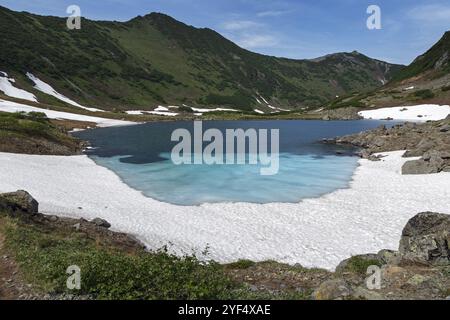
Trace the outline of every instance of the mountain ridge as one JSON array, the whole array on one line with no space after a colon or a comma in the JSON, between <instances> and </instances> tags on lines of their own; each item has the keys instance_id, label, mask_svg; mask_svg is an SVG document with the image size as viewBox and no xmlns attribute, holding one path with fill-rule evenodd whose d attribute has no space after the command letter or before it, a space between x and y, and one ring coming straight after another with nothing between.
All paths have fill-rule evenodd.
<instances>
[{"instance_id":1,"label":"mountain ridge","mask_svg":"<svg viewBox=\"0 0 450 320\"><path fill-rule=\"evenodd\" d=\"M296 108L317 107L339 95L343 95L356 91L370 91L390 80L403 66L388 63L370 58L362 54L342 53L333 54L319 62L274 57L258 54L242 48L212 29L189 26L167 15L160 13L151 13L133 18L126 22L82 20L82 29L70 31L65 28L66 18L20 13L0 7L0 41L7 44L0 54L0 71L11 73L17 81L17 85L33 93L33 87L23 75L29 71L53 86L65 95L83 104L110 110L151 109L158 105L223 106L249 111L258 108L266 112L273 112L270 106ZM44 102L55 102L41 95ZM261 104L260 96L269 102ZM33 31L33 38L28 37Z\"/></svg>"},{"instance_id":2,"label":"mountain ridge","mask_svg":"<svg viewBox=\"0 0 450 320\"><path fill-rule=\"evenodd\" d=\"M437 43L424 53L416 58L412 63L395 74L391 81L384 86L368 93L360 93L353 95L342 97L333 101L326 106L329 108L338 108L351 106L361 108L389 107L405 105L432 104L450 105L450 31L446 31Z\"/></svg>"}]
</instances>

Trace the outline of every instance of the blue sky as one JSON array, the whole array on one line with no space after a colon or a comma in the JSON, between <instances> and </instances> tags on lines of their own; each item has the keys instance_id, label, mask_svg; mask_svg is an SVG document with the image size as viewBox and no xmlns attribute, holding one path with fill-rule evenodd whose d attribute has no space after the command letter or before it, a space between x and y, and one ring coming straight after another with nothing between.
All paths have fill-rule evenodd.
<instances>
[{"instance_id":1,"label":"blue sky","mask_svg":"<svg viewBox=\"0 0 450 320\"><path fill-rule=\"evenodd\" d=\"M450 0L444 0L256 0L98 0L0 0L0 4L11 9L49 15L66 16L66 8L73 4L80 5L83 17L99 20L113 20L126 21L138 15L144 15L153 11L166 13L183 22L198 27L210 27L245 48L259 53L292 58L312 58L335 52L350 51L356 50L372 57L395 63L408 64L438 41L444 32L450 30ZM367 7L373 4L381 8L382 30L370 30L366 27Z\"/></svg>"}]
</instances>

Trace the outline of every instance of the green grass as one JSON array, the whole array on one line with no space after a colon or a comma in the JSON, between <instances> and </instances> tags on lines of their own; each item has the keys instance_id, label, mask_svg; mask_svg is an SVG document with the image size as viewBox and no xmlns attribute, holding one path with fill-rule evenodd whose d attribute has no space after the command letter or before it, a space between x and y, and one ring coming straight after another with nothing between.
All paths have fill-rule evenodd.
<instances>
[{"instance_id":1,"label":"green grass","mask_svg":"<svg viewBox=\"0 0 450 320\"><path fill-rule=\"evenodd\" d=\"M366 274L368 268L373 265L381 267L382 264L378 260L374 259L365 259L358 256L353 256L355 257L350 258L346 267L345 266L345 270L351 272L361 274L361 275Z\"/></svg>"},{"instance_id":2,"label":"green grass","mask_svg":"<svg viewBox=\"0 0 450 320\"><path fill-rule=\"evenodd\" d=\"M67 275L65 270L72 265L78 265L81 270L81 290L75 294L90 295L97 299L226 299L237 296L242 288L227 278L219 265L215 263L203 264L193 257L179 258L171 255L164 251L155 252L151 254L140 252L136 254L129 254L111 248L103 247L77 233L48 231L7 218L2 227L6 236L6 245L9 251L13 252L16 259L27 278L46 292L58 293L67 292L75 293L66 288Z\"/></svg>"},{"instance_id":3,"label":"green grass","mask_svg":"<svg viewBox=\"0 0 450 320\"><path fill-rule=\"evenodd\" d=\"M251 291L245 284L234 282L226 273L230 266L223 266L214 262L203 263L193 256L177 257L170 254L165 250L150 253L142 250L131 252L107 245L98 240L88 239L86 235L73 229L50 229L39 224L30 224L18 219L7 216L0 212L0 232L6 237L5 244L6 252L15 258L26 281L43 293L57 294L66 293L77 295L89 296L94 299L107 300L147 300L162 299L166 300L231 299L293 299L297 300L310 299L310 292L299 292L288 290L281 292L273 292L266 290ZM81 290L69 290L66 286L68 275L65 270L73 264L81 268ZM253 265L250 261L241 261L233 267L239 269Z\"/></svg>"},{"instance_id":4,"label":"green grass","mask_svg":"<svg viewBox=\"0 0 450 320\"><path fill-rule=\"evenodd\" d=\"M50 123L48 119L44 113L31 112L29 113L8 113L0 112L0 134L5 135L21 137L42 137L56 142L69 143L74 142L76 140L66 135L66 134Z\"/></svg>"},{"instance_id":5,"label":"green grass","mask_svg":"<svg viewBox=\"0 0 450 320\"><path fill-rule=\"evenodd\" d=\"M414 96L421 99L431 99L435 97L435 95L431 90L427 89L423 90L420 90L414 93Z\"/></svg>"}]
</instances>

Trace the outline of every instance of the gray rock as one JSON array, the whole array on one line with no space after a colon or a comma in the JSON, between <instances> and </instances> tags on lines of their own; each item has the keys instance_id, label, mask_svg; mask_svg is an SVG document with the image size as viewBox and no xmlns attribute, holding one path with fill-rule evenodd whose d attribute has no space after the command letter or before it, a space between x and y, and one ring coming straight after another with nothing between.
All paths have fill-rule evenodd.
<instances>
[{"instance_id":1,"label":"gray rock","mask_svg":"<svg viewBox=\"0 0 450 320\"><path fill-rule=\"evenodd\" d=\"M424 174L439 173L442 168L443 163L440 163L436 161L430 162L431 161L426 161L422 159L418 159L420 160L415 160L409 161L404 164L402 168L402 174L405 175L415 175Z\"/></svg>"},{"instance_id":2,"label":"gray rock","mask_svg":"<svg viewBox=\"0 0 450 320\"><path fill-rule=\"evenodd\" d=\"M449 125L445 125L441 127L440 128L440 132L446 132L450 131L450 127Z\"/></svg>"},{"instance_id":3,"label":"gray rock","mask_svg":"<svg viewBox=\"0 0 450 320\"><path fill-rule=\"evenodd\" d=\"M111 227L111 224L107 221L103 219L99 218L95 218L90 222L99 227L102 227L108 229Z\"/></svg>"},{"instance_id":4,"label":"gray rock","mask_svg":"<svg viewBox=\"0 0 450 320\"><path fill-rule=\"evenodd\" d=\"M414 149L410 150L409 150L405 153L404 157L414 157L421 156L426 152L434 148L435 146L434 142L432 141L428 138L423 138L417 145Z\"/></svg>"},{"instance_id":5,"label":"gray rock","mask_svg":"<svg viewBox=\"0 0 450 320\"><path fill-rule=\"evenodd\" d=\"M344 299L351 296L352 291L348 284L342 279L334 279L326 281L319 286L314 292L312 296L314 300L333 300Z\"/></svg>"},{"instance_id":6,"label":"gray rock","mask_svg":"<svg viewBox=\"0 0 450 320\"><path fill-rule=\"evenodd\" d=\"M10 193L0 194L0 208L7 212L14 213L22 212L23 213L33 214L37 214L39 209L39 203L26 191L20 190L15 192Z\"/></svg>"},{"instance_id":7,"label":"gray rock","mask_svg":"<svg viewBox=\"0 0 450 320\"><path fill-rule=\"evenodd\" d=\"M389 264L394 265L398 263L399 261L399 254L397 251L387 250L386 249L378 252L377 255L381 260L383 263L384 264Z\"/></svg>"},{"instance_id":8,"label":"gray rock","mask_svg":"<svg viewBox=\"0 0 450 320\"><path fill-rule=\"evenodd\" d=\"M386 140L385 138L381 137L376 137L374 141L373 140L373 144L377 147L381 147L385 144Z\"/></svg>"},{"instance_id":9,"label":"gray rock","mask_svg":"<svg viewBox=\"0 0 450 320\"><path fill-rule=\"evenodd\" d=\"M49 215L51 216L47 216L47 220L51 221L52 222L56 222L60 219L58 217L54 215Z\"/></svg>"},{"instance_id":10,"label":"gray rock","mask_svg":"<svg viewBox=\"0 0 450 320\"><path fill-rule=\"evenodd\" d=\"M427 212L418 214L409 221L403 230L399 250L400 256L402 260L412 261L429 264L438 265L450 265L450 251L449 247L450 241L450 215Z\"/></svg>"}]
</instances>

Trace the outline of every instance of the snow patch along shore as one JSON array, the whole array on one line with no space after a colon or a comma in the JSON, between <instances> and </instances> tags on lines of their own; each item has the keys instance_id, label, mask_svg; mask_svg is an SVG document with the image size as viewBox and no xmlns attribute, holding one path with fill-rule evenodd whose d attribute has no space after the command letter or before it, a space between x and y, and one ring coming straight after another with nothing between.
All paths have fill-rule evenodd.
<instances>
[{"instance_id":1,"label":"snow patch along shore","mask_svg":"<svg viewBox=\"0 0 450 320\"><path fill-rule=\"evenodd\" d=\"M30 192L39 202L43 213L90 219L100 217L109 220L115 230L134 234L153 250L168 244L171 252L179 254L191 254L193 250L199 254L209 246L209 257L220 262L230 262L242 259L261 261L270 259L291 264L299 263L306 267L335 268L340 261L353 255L377 251L381 249L397 249L403 227L410 218L422 211L449 213L450 185L450 173L414 176L404 176L400 174L401 166L409 159L402 158L403 152L392 152L380 162L360 161L350 188L339 190L319 198L305 200L297 204L276 203L260 205L244 203L212 204L184 207L164 203L148 198L125 184L112 172L105 168L98 166L86 156L63 157L23 155L0 153L0 193L24 189Z\"/></svg>"},{"instance_id":2,"label":"snow patch along shore","mask_svg":"<svg viewBox=\"0 0 450 320\"><path fill-rule=\"evenodd\" d=\"M45 113L48 118L53 119L63 119L70 120L96 123L100 127L121 126L132 125L136 124L135 122L112 119L83 115L44 109L26 105L8 101L0 99L0 111L13 113L16 112L40 112Z\"/></svg>"},{"instance_id":3,"label":"snow patch along shore","mask_svg":"<svg viewBox=\"0 0 450 320\"><path fill-rule=\"evenodd\" d=\"M431 121L436 121L444 119L450 114L450 106L446 105L431 105L425 105L407 106L401 107L385 108L363 111L359 112L359 115L366 119L370 119L379 120L388 119L419 122L433 120Z\"/></svg>"},{"instance_id":4,"label":"snow patch along shore","mask_svg":"<svg viewBox=\"0 0 450 320\"><path fill-rule=\"evenodd\" d=\"M37 102L37 99L34 94L14 86L15 80L11 78L8 78L8 74L2 71L0 71L0 91L4 93L6 95L10 97L26 100L30 101Z\"/></svg>"},{"instance_id":5,"label":"snow patch along shore","mask_svg":"<svg viewBox=\"0 0 450 320\"><path fill-rule=\"evenodd\" d=\"M52 87L48 84L36 77L32 74L30 73L26 73L27 77L35 84L34 88L44 93L52 96L59 100L74 106L80 108L93 112L104 112L104 110L93 108L86 107L81 105L65 96L59 93Z\"/></svg>"}]
</instances>

